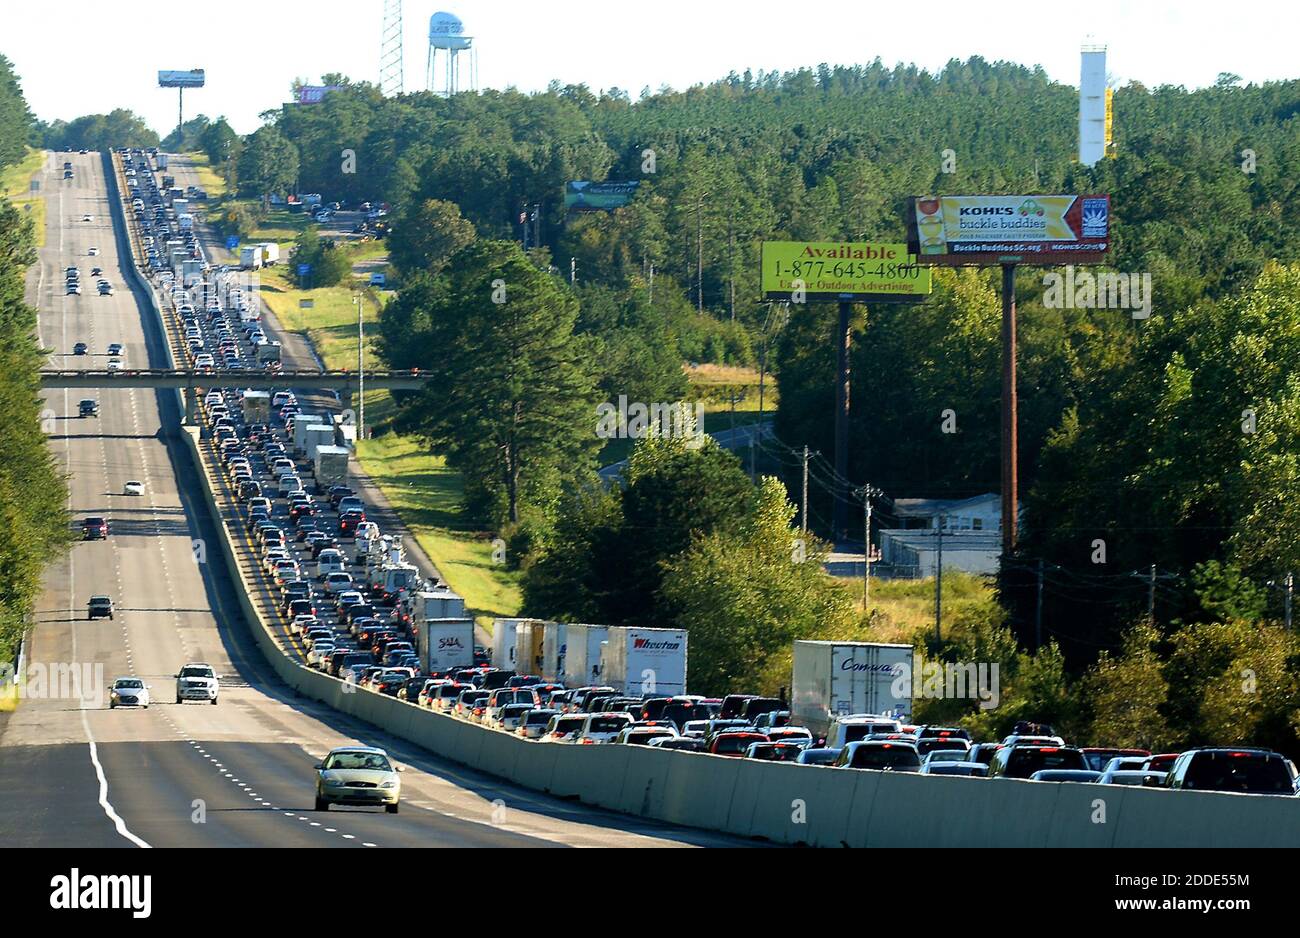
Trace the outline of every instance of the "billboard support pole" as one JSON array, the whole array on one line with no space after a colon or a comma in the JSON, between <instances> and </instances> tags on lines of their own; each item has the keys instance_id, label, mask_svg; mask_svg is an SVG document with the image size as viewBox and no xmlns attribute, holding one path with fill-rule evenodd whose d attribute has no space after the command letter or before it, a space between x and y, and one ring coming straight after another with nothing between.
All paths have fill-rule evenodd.
<instances>
[{"instance_id":1,"label":"billboard support pole","mask_svg":"<svg viewBox=\"0 0 1300 938\"><path fill-rule=\"evenodd\" d=\"M850 406L851 367L849 354L851 345L850 318L851 302L841 301L838 305L838 323L835 339L837 351L837 366L834 440L837 483L843 485L848 476L848 450L847 443ZM832 540L846 538L847 534L846 512L847 501L836 491L833 495L832 528Z\"/></svg>"},{"instance_id":2,"label":"billboard support pole","mask_svg":"<svg viewBox=\"0 0 1300 938\"><path fill-rule=\"evenodd\" d=\"M1016 337L1015 263L1002 263L1002 382L1001 471L1002 483L1001 500L1002 532L1002 549L1004 557L1009 557L1015 549L1018 517L1018 408L1016 358L1017 351Z\"/></svg>"},{"instance_id":3,"label":"billboard support pole","mask_svg":"<svg viewBox=\"0 0 1300 938\"><path fill-rule=\"evenodd\" d=\"M178 125L177 132L179 141L181 137L183 125L183 87L178 87ZM178 149L180 144L178 141Z\"/></svg>"}]
</instances>

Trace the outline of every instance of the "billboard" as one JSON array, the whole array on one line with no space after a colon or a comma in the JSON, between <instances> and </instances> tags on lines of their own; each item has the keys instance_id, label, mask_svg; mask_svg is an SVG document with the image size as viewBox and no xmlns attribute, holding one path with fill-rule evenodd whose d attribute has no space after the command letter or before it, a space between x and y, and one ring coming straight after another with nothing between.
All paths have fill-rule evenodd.
<instances>
[{"instance_id":1,"label":"billboard","mask_svg":"<svg viewBox=\"0 0 1300 938\"><path fill-rule=\"evenodd\" d=\"M990 195L974 196L915 197L909 201L909 248L922 264L983 266L1010 263L1047 265L1101 263L1109 247L1110 204L1108 195Z\"/></svg>"},{"instance_id":2,"label":"billboard","mask_svg":"<svg viewBox=\"0 0 1300 938\"><path fill-rule=\"evenodd\" d=\"M202 88L205 83L205 69L196 69L185 71L158 71L158 82L160 87L171 88Z\"/></svg>"},{"instance_id":3,"label":"billboard","mask_svg":"<svg viewBox=\"0 0 1300 938\"><path fill-rule=\"evenodd\" d=\"M801 289L806 301L882 301L897 302L920 301L932 291L931 270L916 263L906 244L884 243L809 242L762 242L761 247L761 288L765 299L790 300L796 291Z\"/></svg>"},{"instance_id":4,"label":"billboard","mask_svg":"<svg viewBox=\"0 0 1300 938\"><path fill-rule=\"evenodd\" d=\"M612 211L628 204L635 195L640 183L636 181L592 183L585 180L566 183L564 202L566 212L577 213L581 212Z\"/></svg>"},{"instance_id":5,"label":"billboard","mask_svg":"<svg viewBox=\"0 0 1300 938\"><path fill-rule=\"evenodd\" d=\"M297 97L297 103L301 105L314 104L320 103L324 99L325 95L331 92L341 90L341 86L317 86L303 85L298 88Z\"/></svg>"}]
</instances>

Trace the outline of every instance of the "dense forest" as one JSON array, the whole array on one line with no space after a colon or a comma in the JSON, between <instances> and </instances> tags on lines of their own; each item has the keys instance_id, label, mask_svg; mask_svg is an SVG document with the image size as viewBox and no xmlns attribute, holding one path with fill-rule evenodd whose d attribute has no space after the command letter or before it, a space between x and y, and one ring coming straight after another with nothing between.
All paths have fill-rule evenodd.
<instances>
[{"instance_id":1,"label":"dense forest","mask_svg":"<svg viewBox=\"0 0 1300 938\"><path fill-rule=\"evenodd\" d=\"M43 569L69 541L66 485L48 447L47 422L40 396L39 370L45 355L36 338L36 311L25 302L26 271L36 260L31 220L10 202L0 196L0 529L7 534L0 542L0 678L29 622L41 590ZM23 160L33 132L32 118L9 60L0 55L0 171Z\"/></svg>"}]
</instances>

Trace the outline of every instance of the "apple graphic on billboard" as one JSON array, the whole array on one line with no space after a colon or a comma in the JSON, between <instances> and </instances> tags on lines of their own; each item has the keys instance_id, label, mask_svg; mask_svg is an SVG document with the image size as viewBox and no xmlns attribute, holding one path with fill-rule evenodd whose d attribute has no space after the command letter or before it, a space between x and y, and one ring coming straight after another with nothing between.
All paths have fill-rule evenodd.
<instances>
[{"instance_id":1,"label":"apple graphic on billboard","mask_svg":"<svg viewBox=\"0 0 1300 938\"><path fill-rule=\"evenodd\" d=\"M918 208L923 214L932 215L938 212L940 207L940 203L938 199L932 198L927 198L918 200Z\"/></svg>"}]
</instances>

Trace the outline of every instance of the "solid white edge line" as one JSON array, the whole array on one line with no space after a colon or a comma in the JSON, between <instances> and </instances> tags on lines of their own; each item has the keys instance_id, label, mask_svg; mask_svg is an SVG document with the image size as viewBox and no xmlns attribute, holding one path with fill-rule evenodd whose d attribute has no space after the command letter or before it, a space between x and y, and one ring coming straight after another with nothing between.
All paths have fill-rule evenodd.
<instances>
[{"instance_id":1,"label":"solid white edge line","mask_svg":"<svg viewBox=\"0 0 1300 938\"><path fill-rule=\"evenodd\" d=\"M105 772L98 758L96 741L91 736L85 709L81 711L83 726L87 734L90 757L96 773L99 783L98 801L107 816L113 823L118 834L129 840L137 846L143 848L148 848L152 846L129 830L125 822L116 811L108 798L108 784Z\"/></svg>"}]
</instances>

